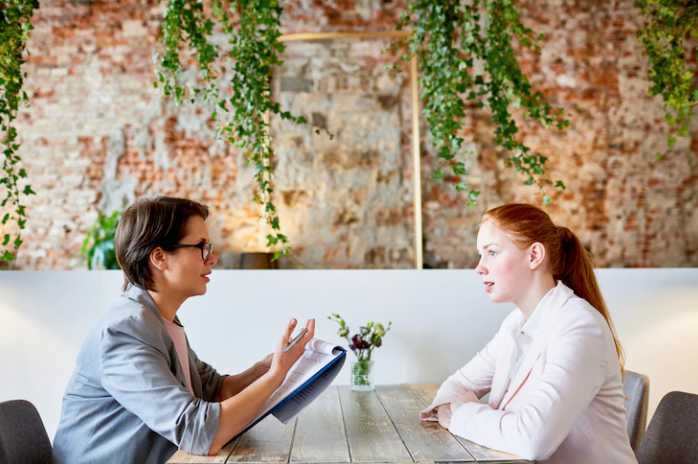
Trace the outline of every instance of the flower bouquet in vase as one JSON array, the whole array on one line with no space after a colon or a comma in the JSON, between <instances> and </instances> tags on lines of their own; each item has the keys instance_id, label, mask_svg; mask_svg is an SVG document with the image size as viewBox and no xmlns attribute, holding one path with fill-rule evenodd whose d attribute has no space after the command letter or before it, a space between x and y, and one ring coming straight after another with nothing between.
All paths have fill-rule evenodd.
<instances>
[{"instance_id":1,"label":"flower bouquet in vase","mask_svg":"<svg viewBox=\"0 0 698 464\"><path fill-rule=\"evenodd\" d=\"M375 387L373 376L373 362L371 358L373 350L381 346L383 337L391 329L392 321L386 327L379 323L369 322L364 326L360 327L359 332L350 337L350 331L349 327L343 319L337 314L333 313L327 318L339 324L338 335L346 340L357 359L351 362L351 386L353 391L372 391Z\"/></svg>"}]
</instances>

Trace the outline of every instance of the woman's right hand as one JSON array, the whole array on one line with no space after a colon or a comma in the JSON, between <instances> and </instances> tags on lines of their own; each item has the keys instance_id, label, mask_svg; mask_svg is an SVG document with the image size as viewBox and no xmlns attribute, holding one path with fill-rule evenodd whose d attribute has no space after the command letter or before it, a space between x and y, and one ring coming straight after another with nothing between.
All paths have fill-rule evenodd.
<instances>
[{"instance_id":1,"label":"woman's right hand","mask_svg":"<svg viewBox=\"0 0 698 464\"><path fill-rule=\"evenodd\" d=\"M271 375L275 377L282 383L289 370L300 358L303 354L307 343L314 337L315 319L308 320L306 324L307 332L298 342L285 353L283 351L290 340L294 329L297 323L296 319L291 319L275 350L269 371Z\"/></svg>"}]
</instances>

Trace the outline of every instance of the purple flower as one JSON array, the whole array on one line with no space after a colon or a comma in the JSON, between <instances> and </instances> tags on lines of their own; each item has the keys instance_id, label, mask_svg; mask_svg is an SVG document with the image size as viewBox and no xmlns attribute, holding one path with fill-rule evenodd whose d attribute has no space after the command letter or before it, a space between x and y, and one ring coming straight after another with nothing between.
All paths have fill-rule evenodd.
<instances>
[{"instance_id":1,"label":"purple flower","mask_svg":"<svg viewBox=\"0 0 698 464\"><path fill-rule=\"evenodd\" d=\"M361 350L362 349L366 349L370 348L370 344L362 338L361 334L357 334L352 337L352 345L356 347L351 349L353 349L353 350L357 349Z\"/></svg>"}]
</instances>

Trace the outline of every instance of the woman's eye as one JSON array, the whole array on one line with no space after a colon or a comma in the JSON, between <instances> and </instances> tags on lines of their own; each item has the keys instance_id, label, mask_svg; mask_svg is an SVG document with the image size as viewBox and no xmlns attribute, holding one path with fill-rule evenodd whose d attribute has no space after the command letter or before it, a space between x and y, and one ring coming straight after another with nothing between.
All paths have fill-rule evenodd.
<instances>
[{"instance_id":1,"label":"woman's eye","mask_svg":"<svg viewBox=\"0 0 698 464\"><path fill-rule=\"evenodd\" d=\"M496 252L491 250L488 252L491 257L494 257L496 254Z\"/></svg>"}]
</instances>

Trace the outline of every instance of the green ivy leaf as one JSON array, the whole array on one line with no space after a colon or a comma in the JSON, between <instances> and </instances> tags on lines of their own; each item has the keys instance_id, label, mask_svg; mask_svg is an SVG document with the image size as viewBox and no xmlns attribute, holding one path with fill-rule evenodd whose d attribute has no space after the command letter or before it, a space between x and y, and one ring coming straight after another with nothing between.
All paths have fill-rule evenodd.
<instances>
[{"instance_id":1,"label":"green ivy leaf","mask_svg":"<svg viewBox=\"0 0 698 464\"><path fill-rule=\"evenodd\" d=\"M676 137L672 136L669 136L667 140L668 144L668 146L670 150L674 148L677 140Z\"/></svg>"},{"instance_id":2,"label":"green ivy leaf","mask_svg":"<svg viewBox=\"0 0 698 464\"><path fill-rule=\"evenodd\" d=\"M278 242L278 238L270 234L265 238L267 238L267 242L266 246L269 247L270 247L277 244Z\"/></svg>"},{"instance_id":3,"label":"green ivy leaf","mask_svg":"<svg viewBox=\"0 0 698 464\"><path fill-rule=\"evenodd\" d=\"M433 179L443 179L445 174L444 173L442 170L439 170L435 172L430 176Z\"/></svg>"},{"instance_id":4,"label":"green ivy leaf","mask_svg":"<svg viewBox=\"0 0 698 464\"><path fill-rule=\"evenodd\" d=\"M467 175L467 170L466 172L465 166L462 162L458 162L457 164L453 166L453 170L455 175Z\"/></svg>"}]
</instances>

